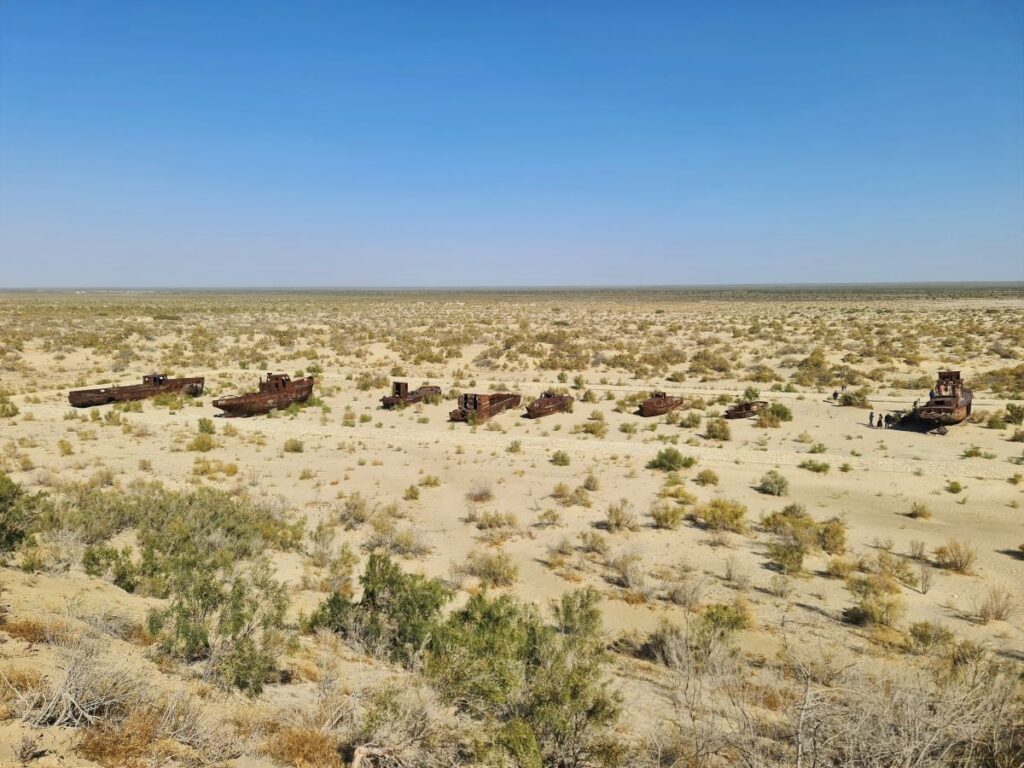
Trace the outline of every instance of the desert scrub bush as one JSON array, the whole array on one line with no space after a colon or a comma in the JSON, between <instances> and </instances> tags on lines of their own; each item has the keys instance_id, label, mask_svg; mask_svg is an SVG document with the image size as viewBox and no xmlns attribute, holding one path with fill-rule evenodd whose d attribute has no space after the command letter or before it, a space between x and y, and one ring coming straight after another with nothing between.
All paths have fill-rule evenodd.
<instances>
[{"instance_id":1,"label":"desert scrub bush","mask_svg":"<svg viewBox=\"0 0 1024 768\"><path fill-rule=\"evenodd\" d=\"M59 455L63 457L69 456L74 453L74 449L71 443L65 439L61 439L57 442Z\"/></svg>"},{"instance_id":2,"label":"desert scrub bush","mask_svg":"<svg viewBox=\"0 0 1024 768\"><path fill-rule=\"evenodd\" d=\"M705 437L712 440L727 441L731 440L731 431L728 422L722 418L709 418L705 425Z\"/></svg>"},{"instance_id":3,"label":"desert scrub bush","mask_svg":"<svg viewBox=\"0 0 1024 768\"><path fill-rule=\"evenodd\" d=\"M679 426L683 428L688 428L693 429L701 426L703 419L703 415L695 411L691 411L683 415L679 420Z\"/></svg>"},{"instance_id":4,"label":"desert scrub bush","mask_svg":"<svg viewBox=\"0 0 1024 768\"><path fill-rule=\"evenodd\" d=\"M522 453L522 441L517 439L510 442L510 443L506 448L506 452L514 454Z\"/></svg>"},{"instance_id":5,"label":"desert scrub bush","mask_svg":"<svg viewBox=\"0 0 1024 768\"><path fill-rule=\"evenodd\" d=\"M794 503L788 505L781 510L762 517L760 524L767 531L781 537L797 541L807 550L822 550L829 554L836 555L842 554L846 547L846 525L842 519L835 517L823 522L817 522L807 512L803 505Z\"/></svg>"},{"instance_id":6,"label":"desert scrub bush","mask_svg":"<svg viewBox=\"0 0 1024 768\"><path fill-rule=\"evenodd\" d=\"M964 486L958 481L951 480L946 483L945 490L948 492L955 495L960 493L964 490Z\"/></svg>"},{"instance_id":7,"label":"desert scrub bush","mask_svg":"<svg viewBox=\"0 0 1024 768\"><path fill-rule=\"evenodd\" d=\"M655 458L648 462L647 468L652 469L675 472L681 469L691 467L696 464L696 458L692 456L685 456L677 449L673 447L668 447L659 451Z\"/></svg>"},{"instance_id":8,"label":"desert scrub bush","mask_svg":"<svg viewBox=\"0 0 1024 768\"><path fill-rule=\"evenodd\" d=\"M384 655L394 661L407 662L422 648L438 622L441 608L450 601L452 593L441 580L403 572L400 566L385 555L373 552L368 559L360 581L364 593L356 604L340 593L333 593L321 603L304 624L304 629L310 632L320 629L327 629L359 643L371 653Z\"/></svg>"},{"instance_id":9,"label":"desert scrub bush","mask_svg":"<svg viewBox=\"0 0 1024 768\"><path fill-rule=\"evenodd\" d=\"M475 550L468 555L465 567L465 572L479 579L482 585L486 587L510 587L518 580L518 567L511 556L503 550L488 551L480 550Z\"/></svg>"},{"instance_id":10,"label":"desert scrub bush","mask_svg":"<svg viewBox=\"0 0 1024 768\"><path fill-rule=\"evenodd\" d=\"M600 486L598 478L592 473L588 473L583 483L582 487L589 492L595 492L599 490Z\"/></svg>"},{"instance_id":11,"label":"desert scrub bush","mask_svg":"<svg viewBox=\"0 0 1024 768\"><path fill-rule=\"evenodd\" d=\"M34 527L42 500L41 496L28 493L7 475L0 471L0 555L17 549L31 532Z\"/></svg>"},{"instance_id":12,"label":"desert scrub bush","mask_svg":"<svg viewBox=\"0 0 1024 768\"><path fill-rule=\"evenodd\" d=\"M426 475L418 481L419 486L428 488L439 487L441 483L440 479L435 475Z\"/></svg>"},{"instance_id":13,"label":"desert scrub bush","mask_svg":"<svg viewBox=\"0 0 1024 768\"><path fill-rule=\"evenodd\" d=\"M568 466L570 463L570 456L565 450L557 450L552 455L550 462L556 466Z\"/></svg>"},{"instance_id":14,"label":"desert scrub bush","mask_svg":"<svg viewBox=\"0 0 1024 768\"><path fill-rule=\"evenodd\" d=\"M217 441L209 434L203 433L199 433L188 443L186 447L188 451L204 452L209 452L217 447Z\"/></svg>"},{"instance_id":15,"label":"desert scrub bush","mask_svg":"<svg viewBox=\"0 0 1024 768\"><path fill-rule=\"evenodd\" d=\"M777 569L783 573L789 575L802 573L804 558L807 552L805 545L797 538L790 536L768 545L769 562Z\"/></svg>"},{"instance_id":16,"label":"desert scrub bush","mask_svg":"<svg viewBox=\"0 0 1024 768\"><path fill-rule=\"evenodd\" d=\"M107 545L91 545L83 552L82 563L84 571L91 576L109 579L116 586L127 592L134 592L138 584L139 576L139 568L132 560L130 547L119 550Z\"/></svg>"},{"instance_id":17,"label":"desert scrub bush","mask_svg":"<svg viewBox=\"0 0 1024 768\"><path fill-rule=\"evenodd\" d=\"M516 515L512 512L485 511L478 514L475 521L476 527L480 530L485 530L516 527L517 523Z\"/></svg>"},{"instance_id":18,"label":"desert scrub bush","mask_svg":"<svg viewBox=\"0 0 1024 768\"><path fill-rule=\"evenodd\" d=\"M928 506L921 502L915 502L911 504L911 509L907 516L916 519L929 519L932 517L932 513Z\"/></svg>"},{"instance_id":19,"label":"desert scrub bush","mask_svg":"<svg viewBox=\"0 0 1024 768\"><path fill-rule=\"evenodd\" d=\"M979 623L986 624L994 620L1007 621L1016 608L1016 602L1012 594L1005 589L998 587L991 587L982 599L976 610L976 613Z\"/></svg>"},{"instance_id":20,"label":"desert scrub bush","mask_svg":"<svg viewBox=\"0 0 1024 768\"><path fill-rule=\"evenodd\" d=\"M302 453L304 450L304 445L302 440L297 438L290 438L285 441L283 448L285 453Z\"/></svg>"},{"instance_id":21,"label":"desert scrub bush","mask_svg":"<svg viewBox=\"0 0 1024 768\"><path fill-rule=\"evenodd\" d=\"M683 508L677 504L664 500L652 502L649 510L649 514L652 519L655 528L671 530L676 529L682 521L683 517Z\"/></svg>"},{"instance_id":22,"label":"desert scrub bush","mask_svg":"<svg viewBox=\"0 0 1024 768\"><path fill-rule=\"evenodd\" d=\"M580 533L581 547L585 553L600 555L608 554L609 546L605 537L596 531L584 531Z\"/></svg>"},{"instance_id":23,"label":"desert scrub bush","mask_svg":"<svg viewBox=\"0 0 1024 768\"><path fill-rule=\"evenodd\" d=\"M843 614L844 620L852 624L886 626L891 628L902 616L906 610L904 601L880 580L872 577L852 576L847 579L847 589L854 595L854 605L844 610Z\"/></svg>"},{"instance_id":24,"label":"desert scrub bush","mask_svg":"<svg viewBox=\"0 0 1024 768\"><path fill-rule=\"evenodd\" d=\"M609 505L606 511L606 516L603 522L603 527L610 532L617 532L625 530L636 530L638 526L636 515L633 510L632 504L627 498L623 498Z\"/></svg>"},{"instance_id":25,"label":"desert scrub bush","mask_svg":"<svg viewBox=\"0 0 1024 768\"><path fill-rule=\"evenodd\" d=\"M489 485L483 484L476 484L466 495L466 499L472 503L477 504L485 503L491 501L494 497L493 491Z\"/></svg>"},{"instance_id":26,"label":"desert scrub bush","mask_svg":"<svg viewBox=\"0 0 1024 768\"><path fill-rule=\"evenodd\" d=\"M969 545L960 541L950 539L945 544L938 547L934 551L935 562L941 568L963 574L971 573L977 560L977 552Z\"/></svg>"},{"instance_id":27,"label":"desert scrub bush","mask_svg":"<svg viewBox=\"0 0 1024 768\"><path fill-rule=\"evenodd\" d=\"M201 434L206 434L213 435L216 431L214 423L212 419L207 417L203 417L198 420L198 432Z\"/></svg>"},{"instance_id":28,"label":"desert scrub bush","mask_svg":"<svg viewBox=\"0 0 1024 768\"><path fill-rule=\"evenodd\" d=\"M719 483L719 477L712 469L704 469L697 474L693 482L700 486L717 486Z\"/></svg>"},{"instance_id":29,"label":"desert scrub bush","mask_svg":"<svg viewBox=\"0 0 1024 768\"><path fill-rule=\"evenodd\" d=\"M831 466L826 462L808 459L801 462L797 467L819 474L827 474Z\"/></svg>"},{"instance_id":30,"label":"desert scrub bush","mask_svg":"<svg viewBox=\"0 0 1024 768\"><path fill-rule=\"evenodd\" d=\"M425 658L425 672L443 698L461 711L493 724L480 737L489 741L489 751L496 765L620 766L626 763L626 753L613 734L619 711L619 699L610 689L604 669L608 661L601 636L599 596L593 589L567 593L551 604L552 623L545 622L535 606L524 604L505 594L494 598L482 593L475 595L440 628Z\"/></svg>"},{"instance_id":31,"label":"desert scrub bush","mask_svg":"<svg viewBox=\"0 0 1024 768\"><path fill-rule=\"evenodd\" d=\"M20 411L16 405L10 399L8 394L0 390L0 418L12 418L18 415Z\"/></svg>"},{"instance_id":32,"label":"desert scrub bush","mask_svg":"<svg viewBox=\"0 0 1024 768\"><path fill-rule=\"evenodd\" d=\"M420 497L420 491L418 485L409 485L403 493L403 499L407 501L417 501Z\"/></svg>"},{"instance_id":33,"label":"desert scrub bush","mask_svg":"<svg viewBox=\"0 0 1024 768\"><path fill-rule=\"evenodd\" d=\"M722 530L742 533L746 531L746 523L745 519L747 512L747 507L738 502L724 499L714 499L708 503L697 506L693 511L693 517L702 523L706 528L718 531Z\"/></svg>"},{"instance_id":34,"label":"desert scrub bush","mask_svg":"<svg viewBox=\"0 0 1024 768\"><path fill-rule=\"evenodd\" d=\"M870 392L867 388L862 387L856 390L844 392L840 395L839 402L841 406L855 407L865 409L872 407L869 397Z\"/></svg>"},{"instance_id":35,"label":"desert scrub bush","mask_svg":"<svg viewBox=\"0 0 1024 768\"><path fill-rule=\"evenodd\" d=\"M257 563L246 573L234 571L220 572L210 568L179 567L169 575L169 602L166 608L152 610L147 619L147 629L158 641L160 648L169 655L188 663L204 662L206 676L252 695L258 695L288 643L289 638L284 619L289 604L285 587L272 579L267 564Z\"/></svg>"},{"instance_id":36,"label":"desert scrub bush","mask_svg":"<svg viewBox=\"0 0 1024 768\"><path fill-rule=\"evenodd\" d=\"M783 496L788 492L789 482L783 475L776 470L769 470L761 479L759 483L756 487L756 490L761 493L774 496Z\"/></svg>"},{"instance_id":37,"label":"desert scrub bush","mask_svg":"<svg viewBox=\"0 0 1024 768\"><path fill-rule=\"evenodd\" d=\"M955 637L949 629L939 624L929 621L921 621L911 624L908 631L907 650L913 653L924 654L931 653L939 649L946 648L954 643Z\"/></svg>"}]
</instances>

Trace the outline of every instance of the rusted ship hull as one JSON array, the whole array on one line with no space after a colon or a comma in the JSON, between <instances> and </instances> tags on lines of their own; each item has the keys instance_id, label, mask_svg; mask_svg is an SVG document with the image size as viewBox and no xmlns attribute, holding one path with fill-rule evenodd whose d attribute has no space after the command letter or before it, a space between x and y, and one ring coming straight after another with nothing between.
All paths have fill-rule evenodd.
<instances>
[{"instance_id":1,"label":"rusted ship hull","mask_svg":"<svg viewBox=\"0 0 1024 768\"><path fill-rule=\"evenodd\" d=\"M491 394L463 394L458 397L458 408L450 412L450 420L454 422L467 422L480 423L505 410L519 406L521 402L520 395L509 393L495 393Z\"/></svg>"},{"instance_id":2,"label":"rusted ship hull","mask_svg":"<svg viewBox=\"0 0 1024 768\"><path fill-rule=\"evenodd\" d=\"M973 391L965 387L959 371L940 371L936 383L928 401L917 410L917 416L920 420L942 426L954 425L963 421L971 414L973 395Z\"/></svg>"},{"instance_id":3,"label":"rusted ship hull","mask_svg":"<svg viewBox=\"0 0 1024 768\"><path fill-rule=\"evenodd\" d=\"M724 413L724 418L729 419L735 419L746 418L757 414L769 407L767 401L753 401L751 402L741 403L727 408Z\"/></svg>"},{"instance_id":4,"label":"rusted ship hull","mask_svg":"<svg viewBox=\"0 0 1024 768\"><path fill-rule=\"evenodd\" d=\"M639 410L639 414L644 417L649 417L667 414L683 405L684 399L681 397L670 396L664 393L660 392L640 403Z\"/></svg>"},{"instance_id":5,"label":"rusted ship hull","mask_svg":"<svg viewBox=\"0 0 1024 768\"><path fill-rule=\"evenodd\" d=\"M574 403L573 398L569 395L562 395L546 393L546 394L528 404L527 407L527 416L530 418L539 418L561 412L571 412Z\"/></svg>"},{"instance_id":6,"label":"rusted ship hull","mask_svg":"<svg viewBox=\"0 0 1024 768\"><path fill-rule=\"evenodd\" d=\"M202 394L205 382L205 377L192 377L190 378L164 379L162 383L148 383L73 391L69 393L68 398L71 405L76 408L89 407L112 403L133 401L147 399L165 393L180 393L195 397ZM149 379L163 377L145 377L144 381Z\"/></svg>"},{"instance_id":7,"label":"rusted ship hull","mask_svg":"<svg viewBox=\"0 0 1024 768\"><path fill-rule=\"evenodd\" d=\"M261 381L261 391L216 400L211 404L231 416L250 416L264 414L276 409L281 410L294 403L303 402L309 399L314 383L313 376L296 381L287 381L283 386L266 389Z\"/></svg>"},{"instance_id":8,"label":"rusted ship hull","mask_svg":"<svg viewBox=\"0 0 1024 768\"><path fill-rule=\"evenodd\" d=\"M917 415L919 419L939 425L955 425L965 420L971 414L971 395L967 395L966 398L961 398L957 403L946 403L930 401L918 409Z\"/></svg>"},{"instance_id":9,"label":"rusted ship hull","mask_svg":"<svg viewBox=\"0 0 1024 768\"><path fill-rule=\"evenodd\" d=\"M442 394L441 387L432 385L422 386L414 390L409 390L406 382L393 382L392 394L381 398L382 407L388 409L401 407L433 398L440 398Z\"/></svg>"}]
</instances>

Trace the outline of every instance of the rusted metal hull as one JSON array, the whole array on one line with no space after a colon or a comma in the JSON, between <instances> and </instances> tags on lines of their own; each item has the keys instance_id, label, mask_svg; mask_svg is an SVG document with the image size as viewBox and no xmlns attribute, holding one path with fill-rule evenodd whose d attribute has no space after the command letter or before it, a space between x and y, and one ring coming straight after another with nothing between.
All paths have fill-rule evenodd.
<instances>
[{"instance_id":1,"label":"rusted metal hull","mask_svg":"<svg viewBox=\"0 0 1024 768\"><path fill-rule=\"evenodd\" d=\"M454 422L467 422L480 423L505 410L519 406L521 402L521 395L510 393L493 393L489 394L463 394L458 397L458 408L450 412L450 420Z\"/></svg>"},{"instance_id":2,"label":"rusted metal hull","mask_svg":"<svg viewBox=\"0 0 1024 768\"><path fill-rule=\"evenodd\" d=\"M973 391L965 387L959 371L940 371L929 401L918 409L917 416L923 421L941 425L952 425L962 422L971 414L973 395Z\"/></svg>"},{"instance_id":3,"label":"rusted metal hull","mask_svg":"<svg viewBox=\"0 0 1024 768\"><path fill-rule=\"evenodd\" d=\"M276 409L281 410L296 402L305 402L310 397L314 383L314 377L307 377L296 381L289 381L278 389L268 390L215 400L212 405L217 408L232 416L248 416L264 414Z\"/></svg>"},{"instance_id":4,"label":"rusted metal hull","mask_svg":"<svg viewBox=\"0 0 1024 768\"><path fill-rule=\"evenodd\" d=\"M134 401L150 398L163 393L180 393L195 397L202 394L205 382L205 377L167 379L161 384L148 383L133 385L119 386L73 391L69 393L68 398L71 405L78 408L94 406L118 402Z\"/></svg>"},{"instance_id":5,"label":"rusted metal hull","mask_svg":"<svg viewBox=\"0 0 1024 768\"><path fill-rule=\"evenodd\" d=\"M731 406L724 411L724 418L729 419L735 419L746 418L757 414L769 407L767 401L752 401Z\"/></svg>"},{"instance_id":6,"label":"rusted metal hull","mask_svg":"<svg viewBox=\"0 0 1024 768\"><path fill-rule=\"evenodd\" d=\"M662 392L656 392L653 396L643 401L639 407L639 413L641 416L648 417L666 414L682 406L685 401L682 397L670 396Z\"/></svg>"},{"instance_id":7,"label":"rusted metal hull","mask_svg":"<svg viewBox=\"0 0 1024 768\"><path fill-rule=\"evenodd\" d=\"M530 418L539 418L561 412L571 412L574 401L571 395L563 395L551 393L546 393L527 405L527 416Z\"/></svg>"},{"instance_id":8,"label":"rusted metal hull","mask_svg":"<svg viewBox=\"0 0 1024 768\"><path fill-rule=\"evenodd\" d=\"M917 415L921 420L941 425L954 425L963 421L971 414L971 395L968 393L966 401L962 400L954 404L937 403L930 401L919 409Z\"/></svg>"},{"instance_id":9,"label":"rusted metal hull","mask_svg":"<svg viewBox=\"0 0 1024 768\"><path fill-rule=\"evenodd\" d=\"M382 407L386 409L401 407L433 398L439 398L443 395L440 386L429 385L422 386L414 390L408 390L408 385L404 382L393 382L392 394L381 398Z\"/></svg>"}]
</instances>

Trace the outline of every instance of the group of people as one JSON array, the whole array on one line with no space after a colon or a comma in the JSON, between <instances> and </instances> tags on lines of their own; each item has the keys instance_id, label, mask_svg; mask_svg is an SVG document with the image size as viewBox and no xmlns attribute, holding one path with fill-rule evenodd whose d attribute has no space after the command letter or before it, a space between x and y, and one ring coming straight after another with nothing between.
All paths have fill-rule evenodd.
<instances>
[{"instance_id":1,"label":"group of people","mask_svg":"<svg viewBox=\"0 0 1024 768\"><path fill-rule=\"evenodd\" d=\"M890 428L899 421L898 417L893 414L878 414L877 423L876 422L875 414L873 411L869 413L869 427L874 428Z\"/></svg>"}]
</instances>

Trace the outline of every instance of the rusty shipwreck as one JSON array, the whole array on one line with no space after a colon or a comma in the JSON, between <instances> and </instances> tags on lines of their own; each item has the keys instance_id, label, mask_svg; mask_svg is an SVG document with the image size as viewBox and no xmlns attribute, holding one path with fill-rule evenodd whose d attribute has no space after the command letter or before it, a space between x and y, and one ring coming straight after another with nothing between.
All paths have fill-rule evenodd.
<instances>
[{"instance_id":1,"label":"rusty shipwreck","mask_svg":"<svg viewBox=\"0 0 1024 768\"><path fill-rule=\"evenodd\" d=\"M386 409L394 408L425 401L438 400L442 397L442 391L439 386L425 385L411 391L407 382L393 381L392 386L392 391L390 395L382 396L381 401L382 407Z\"/></svg>"},{"instance_id":2,"label":"rusty shipwreck","mask_svg":"<svg viewBox=\"0 0 1024 768\"><path fill-rule=\"evenodd\" d=\"M260 380L258 392L214 400L212 405L232 416L248 416L267 413L275 409L283 409L296 402L305 402L311 394L314 383L313 376L293 381L287 374L274 374L268 372L265 378Z\"/></svg>"},{"instance_id":3,"label":"rusty shipwreck","mask_svg":"<svg viewBox=\"0 0 1024 768\"><path fill-rule=\"evenodd\" d=\"M683 397L669 396L665 392L655 391L653 395L640 403L639 410L640 415L646 417L661 415L668 413L682 406L684 401Z\"/></svg>"},{"instance_id":4,"label":"rusty shipwreck","mask_svg":"<svg viewBox=\"0 0 1024 768\"><path fill-rule=\"evenodd\" d=\"M467 393L459 396L457 408L450 412L450 421L458 422L480 423L505 410L519 406L521 401L520 395L511 393L499 393L479 394Z\"/></svg>"},{"instance_id":5,"label":"rusty shipwreck","mask_svg":"<svg viewBox=\"0 0 1024 768\"><path fill-rule=\"evenodd\" d=\"M930 394L929 400L917 410L917 417L921 420L942 426L956 424L967 418L971 413L973 393L971 389L965 387L959 371L940 371L934 388Z\"/></svg>"},{"instance_id":6,"label":"rusty shipwreck","mask_svg":"<svg viewBox=\"0 0 1024 768\"><path fill-rule=\"evenodd\" d=\"M115 386L74 391L69 393L68 398L71 405L80 408L119 402L141 400L165 393L179 393L195 397L202 394L205 382L205 377L177 378L170 378L162 374L144 375L142 384Z\"/></svg>"},{"instance_id":7,"label":"rusty shipwreck","mask_svg":"<svg viewBox=\"0 0 1024 768\"><path fill-rule=\"evenodd\" d=\"M758 401L749 401L736 404L726 409L723 415L727 419L736 419L745 418L756 415L768 407L768 401L756 400Z\"/></svg>"},{"instance_id":8,"label":"rusty shipwreck","mask_svg":"<svg viewBox=\"0 0 1024 768\"><path fill-rule=\"evenodd\" d=\"M560 412L571 412L573 407L574 400L572 396L548 391L527 405L527 416L530 418L538 418Z\"/></svg>"}]
</instances>

